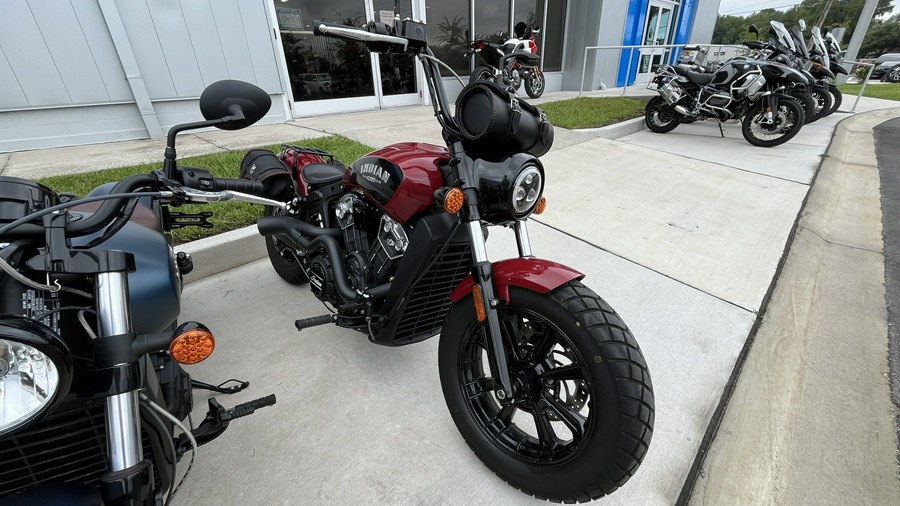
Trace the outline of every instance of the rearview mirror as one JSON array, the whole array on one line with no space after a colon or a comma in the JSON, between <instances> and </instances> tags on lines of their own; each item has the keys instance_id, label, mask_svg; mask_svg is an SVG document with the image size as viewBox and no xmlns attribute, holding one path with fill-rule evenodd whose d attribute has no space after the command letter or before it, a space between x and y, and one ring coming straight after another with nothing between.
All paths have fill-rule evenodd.
<instances>
[{"instance_id":1,"label":"rearview mirror","mask_svg":"<svg viewBox=\"0 0 900 506\"><path fill-rule=\"evenodd\" d=\"M271 106L271 99L265 91L254 85L246 82L234 80L223 80L212 84L205 89L201 95L199 106L202 114L206 120L223 120L223 124L215 125L222 130L236 130L252 125L265 116Z\"/></svg>"},{"instance_id":2,"label":"rearview mirror","mask_svg":"<svg viewBox=\"0 0 900 506\"><path fill-rule=\"evenodd\" d=\"M757 40L759 39L759 31L755 24L751 24L748 29L748 32L755 35Z\"/></svg>"}]
</instances>

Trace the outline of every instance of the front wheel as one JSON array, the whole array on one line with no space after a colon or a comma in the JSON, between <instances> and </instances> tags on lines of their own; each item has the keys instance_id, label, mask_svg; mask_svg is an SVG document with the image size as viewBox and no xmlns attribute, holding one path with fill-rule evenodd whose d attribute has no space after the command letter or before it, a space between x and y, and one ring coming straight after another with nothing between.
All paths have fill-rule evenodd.
<instances>
[{"instance_id":1,"label":"front wheel","mask_svg":"<svg viewBox=\"0 0 900 506\"><path fill-rule=\"evenodd\" d=\"M829 110L824 116L832 114L838 110L842 103L842 93L838 87L833 84L828 83L827 88L832 100L832 104Z\"/></svg>"},{"instance_id":2,"label":"front wheel","mask_svg":"<svg viewBox=\"0 0 900 506\"><path fill-rule=\"evenodd\" d=\"M828 111L830 111L832 107L832 98L827 88L826 87L813 89L811 92L815 105L815 114L813 120L809 120L806 122L811 122L819 119L827 115Z\"/></svg>"},{"instance_id":3,"label":"front wheel","mask_svg":"<svg viewBox=\"0 0 900 506\"><path fill-rule=\"evenodd\" d=\"M266 236L265 241L268 256L273 267L277 274L283 279L289 283L297 285L306 283L308 279L303 268L298 259L295 251L284 240L280 240L277 236ZM279 215L283 212L271 206L265 206L264 216L270 216Z\"/></svg>"},{"instance_id":4,"label":"front wheel","mask_svg":"<svg viewBox=\"0 0 900 506\"><path fill-rule=\"evenodd\" d=\"M515 387L511 399L502 403L495 394L499 387L490 370L485 327L476 318L471 295L455 303L446 319L439 345L439 369L443 393L454 422L468 445L486 466L511 485L533 496L559 502L589 501L615 491L633 475L644 458L651 439L654 420L654 400L648 368L640 350L630 331L610 306L583 284L574 280L546 295L511 286L509 304L498 309L509 373Z\"/></svg>"},{"instance_id":5,"label":"front wheel","mask_svg":"<svg viewBox=\"0 0 900 506\"><path fill-rule=\"evenodd\" d=\"M772 147L785 143L796 135L804 124L804 110L796 100L784 98L779 98L777 107L772 116L771 121L767 118L766 109L768 100L764 99L759 101L751 107L744 116L742 122L742 133L745 139L751 144L763 147Z\"/></svg>"},{"instance_id":6,"label":"front wheel","mask_svg":"<svg viewBox=\"0 0 900 506\"><path fill-rule=\"evenodd\" d=\"M681 115L671 106L666 103L661 97L658 96L651 99L648 103L645 109L645 123L650 130L657 133L666 133L676 128L681 121Z\"/></svg>"},{"instance_id":7,"label":"front wheel","mask_svg":"<svg viewBox=\"0 0 900 506\"><path fill-rule=\"evenodd\" d=\"M803 107L805 122L810 123L816 120L816 100L810 91L802 89L791 90L790 95Z\"/></svg>"},{"instance_id":8,"label":"front wheel","mask_svg":"<svg viewBox=\"0 0 900 506\"><path fill-rule=\"evenodd\" d=\"M525 74L525 91L530 98L538 98L543 94L545 87L545 79L543 74L538 68L533 68Z\"/></svg>"}]
</instances>

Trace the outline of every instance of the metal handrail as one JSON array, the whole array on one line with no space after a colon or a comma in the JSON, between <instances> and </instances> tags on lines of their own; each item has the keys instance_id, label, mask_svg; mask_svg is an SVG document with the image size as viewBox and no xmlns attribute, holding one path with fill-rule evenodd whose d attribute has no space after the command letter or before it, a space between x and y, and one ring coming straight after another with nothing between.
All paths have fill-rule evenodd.
<instances>
[{"instance_id":1,"label":"metal handrail","mask_svg":"<svg viewBox=\"0 0 900 506\"><path fill-rule=\"evenodd\" d=\"M869 67L869 70L866 77L863 81L859 92L858 93L855 101L853 107L850 112L854 114L859 101L863 94L876 65L872 63L848 60L845 60L841 63L849 63L855 65L861 65ZM850 69L852 71L852 65Z\"/></svg>"},{"instance_id":2,"label":"metal handrail","mask_svg":"<svg viewBox=\"0 0 900 506\"><path fill-rule=\"evenodd\" d=\"M590 46L586 47L584 53L581 80L579 84L579 96L584 92L584 82L586 75L587 60L589 51L598 50L629 50L628 63L625 81L622 94L624 96L628 88L631 75L632 63L635 49L669 49L690 47L707 48L716 48L720 49L729 48L748 49L740 45L718 44L700 44L686 43L684 44L648 45L619 45L597 46ZM671 60L676 51L673 51L668 58Z\"/></svg>"}]
</instances>

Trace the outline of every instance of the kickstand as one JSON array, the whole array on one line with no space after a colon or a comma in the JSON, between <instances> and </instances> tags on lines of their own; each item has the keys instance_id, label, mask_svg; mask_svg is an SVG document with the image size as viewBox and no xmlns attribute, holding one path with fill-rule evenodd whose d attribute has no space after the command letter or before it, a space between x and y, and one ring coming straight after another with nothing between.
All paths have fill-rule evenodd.
<instances>
[{"instance_id":1,"label":"kickstand","mask_svg":"<svg viewBox=\"0 0 900 506\"><path fill-rule=\"evenodd\" d=\"M230 379L218 385L214 385L192 379L191 384L192 388L207 390L224 394L231 394L239 392L245 389L249 386L249 382L235 379ZM237 385L229 387L223 386L231 382L236 382Z\"/></svg>"},{"instance_id":2,"label":"kickstand","mask_svg":"<svg viewBox=\"0 0 900 506\"><path fill-rule=\"evenodd\" d=\"M724 131L721 120L719 123L718 121L718 125L720 132L721 138L725 138Z\"/></svg>"}]
</instances>

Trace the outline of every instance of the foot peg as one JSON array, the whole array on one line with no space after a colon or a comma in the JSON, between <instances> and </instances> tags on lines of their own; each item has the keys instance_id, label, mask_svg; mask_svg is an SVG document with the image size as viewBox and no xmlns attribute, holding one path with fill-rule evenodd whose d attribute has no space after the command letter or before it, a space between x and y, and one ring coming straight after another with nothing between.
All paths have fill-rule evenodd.
<instances>
[{"instance_id":1,"label":"foot peg","mask_svg":"<svg viewBox=\"0 0 900 506\"><path fill-rule=\"evenodd\" d=\"M325 315L304 319L296 320L295 325L298 331L308 328L327 324L335 322L338 316L334 314Z\"/></svg>"}]
</instances>

